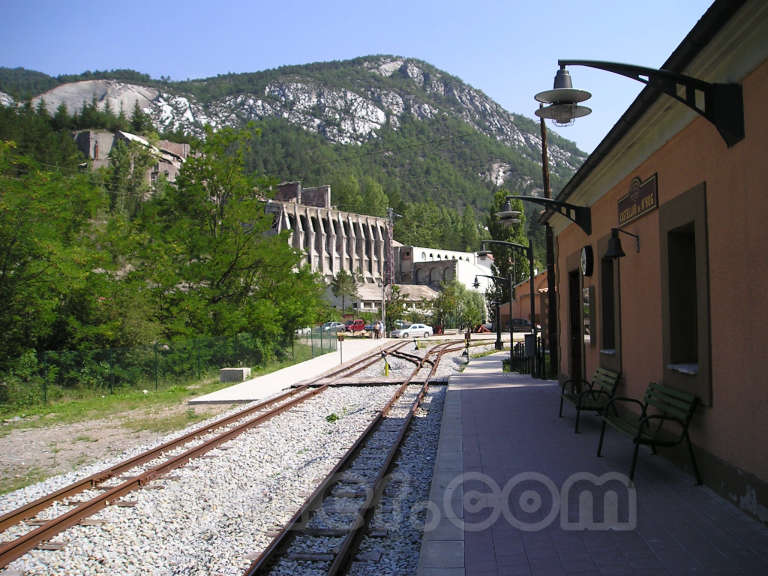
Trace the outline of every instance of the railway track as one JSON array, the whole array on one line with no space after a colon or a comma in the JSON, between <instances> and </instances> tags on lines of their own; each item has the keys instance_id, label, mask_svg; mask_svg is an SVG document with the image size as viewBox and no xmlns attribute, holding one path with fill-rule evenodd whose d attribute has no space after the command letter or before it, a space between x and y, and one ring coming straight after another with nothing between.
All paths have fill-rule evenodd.
<instances>
[{"instance_id":1,"label":"railway track","mask_svg":"<svg viewBox=\"0 0 768 576\"><path fill-rule=\"evenodd\" d=\"M67 486L0 516L0 537L12 528L23 533L0 543L0 569L27 552L49 541L59 533L86 520L90 516L112 504L121 504L126 494L145 487L151 482L165 475L248 430L327 390L331 384L361 371L381 360L381 352L377 352L322 376L325 384L313 388L311 382L204 426ZM408 342L397 342L382 350L385 355L398 352Z\"/></svg>"},{"instance_id":2,"label":"railway track","mask_svg":"<svg viewBox=\"0 0 768 576\"><path fill-rule=\"evenodd\" d=\"M396 356L416 362L416 367L387 404L281 531L246 571L246 576L310 573L340 574L348 567L364 535L387 483L387 477L414 415L425 395L443 354L460 350L463 346L454 341L435 346L423 357L401 353ZM431 369L423 385L411 387L410 382L426 364L431 364Z\"/></svg>"}]
</instances>

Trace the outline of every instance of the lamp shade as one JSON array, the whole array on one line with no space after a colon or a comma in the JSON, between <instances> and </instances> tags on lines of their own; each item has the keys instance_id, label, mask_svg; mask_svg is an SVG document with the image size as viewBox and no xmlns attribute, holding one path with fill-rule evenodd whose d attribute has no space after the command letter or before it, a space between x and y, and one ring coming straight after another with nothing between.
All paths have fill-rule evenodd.
<instances>
[{"instance_id":1,"label":"lamp shade","mask_svg":"<svg viewBox=\"0 0 768 576\"><path fill-rule=\"evenodd\" d=\"M539 117L553 120L557 126L568 126L577 118L590 114L592 110L585 106L581 106L577 104L592 97L590 92L573 88L570 75L566 68L562 65L556 74L553 89L541 92L535 95L535 100L548 105L538 109L534 112Z\"/></svg>"},{"instance_id":2,"label":"lamp shade","mask_svg":"<svg viewBox=\"0 0 768 576\"><path fill-rule=\"evenodd\" d=\"M553 120L556 126L566 126L572 124L575 119L581 117L585 116L591 113L591 108L573 103L557 103L537 109L534 113L539 117Z\"/></svg>"}]
</instances>

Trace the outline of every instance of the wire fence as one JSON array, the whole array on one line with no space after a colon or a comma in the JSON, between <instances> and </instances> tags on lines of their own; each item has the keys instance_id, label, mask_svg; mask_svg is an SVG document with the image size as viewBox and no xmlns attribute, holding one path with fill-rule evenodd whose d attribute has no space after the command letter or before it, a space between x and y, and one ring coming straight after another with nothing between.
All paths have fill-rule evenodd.
<instances>
[{"instance_id":1,"label":"wire fence","mask_svg":"<svg viewBox=\"0 0 768 576\"><path fill-rule=\"evenodd\" d=\"M253 334L243 333L228 337L207 337L126 348L46 351L39 353L30 352L16 362L14 369L0 375L0 405L20 407L42 404L65 397L98 393L103 394L132 389L161 389L214 377L222 367L262 367L271 361L298 362L337 350L336 333L315 329L295 334L289 346L275 350Z\"/></svg>"}]
</instances>

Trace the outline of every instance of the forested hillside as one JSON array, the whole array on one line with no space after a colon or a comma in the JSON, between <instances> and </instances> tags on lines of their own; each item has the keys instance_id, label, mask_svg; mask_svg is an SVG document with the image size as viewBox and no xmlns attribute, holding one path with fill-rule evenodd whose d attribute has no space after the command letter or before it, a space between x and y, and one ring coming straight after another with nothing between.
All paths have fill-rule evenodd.
<instances>
[{"instance_id":1,"label":"forested hillside","mask_svg":"<svg viewBox=\"0 0 768 576\"><path fill-rule=\"evenodd\" d=\"M203 125L240 127L255 121L261 132L244 161L254 173L284 181L301 179L305 186L332 185L334 202L342 209L382 215L387 204L406 217L396 224L397 241L454 249L477 248L475 233L457 234L455 224L462 221L482 236L494 192L500 188L524 194L540 194L541 182L539 126L530 119L504 111L500 106L459 79L420 60L380 55L261 71L174 82L167 78L156 80L133 70L94 71L54 78L21 69L0 69L0 90L18 98L29 98L36 88L54 87L33 100L33 108L44 105L52 117L65 111L75 118L105 109L124 119L137 110L151 118L155 131L173 140L203 135ZM553 192L557 192L585 157L572 143L550 132L550 168ZM525 206L530 221L536 208ZM430 215L414 221L414 214ZM539 228L532 230L537 239L541 234Z\"/></svg>"}]
</instances>

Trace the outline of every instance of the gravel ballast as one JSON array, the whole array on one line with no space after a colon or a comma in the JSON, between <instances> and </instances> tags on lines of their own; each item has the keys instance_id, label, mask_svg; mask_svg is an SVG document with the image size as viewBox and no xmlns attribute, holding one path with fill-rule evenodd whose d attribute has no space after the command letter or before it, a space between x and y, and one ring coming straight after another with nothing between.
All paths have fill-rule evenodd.
<instances>
[{"instance_id":1,"label":"gravel ballast","mask_svg":"<svg viewBox=\"0 0 768 576\"><path fill-rule=\"evenodd\" d=\"M91 518L100 522L93 525L79 525L60 534L54 540L67 543L61 551L34 550L9 565L1 574L48 575L82 574L241 575L254 558L263 550L380 410L398 387L389 385L365 387L334 387L243 434L221 447L173 472L170 477L151 483L150 488L134 492L125 497L136 504L126 507L110 506ZM412 424L410 432L398 458L393 476L401 479L391 483L375 515L374 526L386 528L386 538L365 539L362 546L363 559L353 565L352 574L389 574L414 573L418 558L421 529L420 504L427 499L437 445L445 386L433 386ZM130 457L148 448L144 446L112 459L0 497L0 514L57 489ZM443 379L463 365L458 353L446 356L434 378ZM391 374L410 373L414 364L390 357ZM379 376L383 369L378 363L360 376ZM162 439L160 444L187 431L181 431Z\"/></svg>"}]
</instances>

